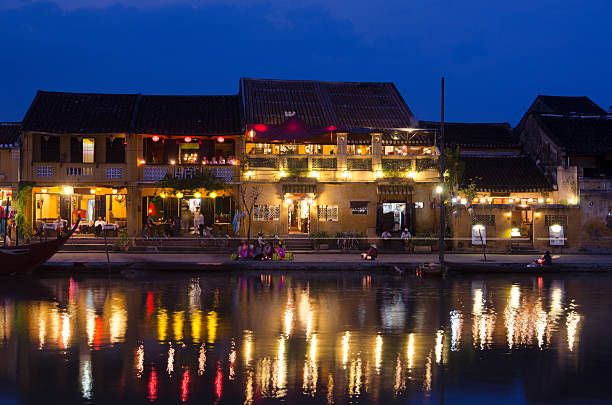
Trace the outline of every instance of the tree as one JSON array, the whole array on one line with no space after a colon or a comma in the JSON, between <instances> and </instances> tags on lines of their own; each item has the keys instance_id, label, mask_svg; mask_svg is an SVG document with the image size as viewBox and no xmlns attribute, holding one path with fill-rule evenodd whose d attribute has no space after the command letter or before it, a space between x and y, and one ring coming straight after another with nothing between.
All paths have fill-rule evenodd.
<instances>
[{"instance_id":1,"label":"tree","mask_svg":"<svg viewBox=\"0 0 612 405\"><path fill-rule=\"evenodd\" d=\"M247 235L247 251L250 251L250 236L252 220L253 209L262 193L261 188L256 186L250 185L241 185L239 189L241 200L245 210L248 218Z\"/></svg>"},{"instance_id":2,"label":"tree","mask_svg":"<svg viewBox=\"0 0 612 405\"><path fill-rule=\"evenodd\" d=\"M212 171L203 168L202 170L194 173L190 176L180 177L175 177L168 174L161 180L155 183L157 193L158 190L167 190L171 193L175 194L182 193L184 195L202 191L213 191L225 189L225 183L217 177Z\"/></svg>"}]
</instances>

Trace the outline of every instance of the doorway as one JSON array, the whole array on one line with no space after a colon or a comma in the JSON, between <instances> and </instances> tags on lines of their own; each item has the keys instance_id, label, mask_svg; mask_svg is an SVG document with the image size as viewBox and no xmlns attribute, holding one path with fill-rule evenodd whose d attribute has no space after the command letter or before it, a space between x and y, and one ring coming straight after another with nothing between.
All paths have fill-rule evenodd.
<instances>
[{"instance_id":1,"label":"doorway","mask_svg":"<svg viewBox=\"0 0 612 405\"><path fill-rule=\"evenodd\" d=\"M511 238L516 238L529 239L529 241L532 241L533 231L533 210L525 209L512 210L511 221Z\"/></svg>"},{"instance_id":2,"label":"doorway","mask_svg":"<svg viewBox=\"0 0 612 405\"><path fill-rule=\"evenodd\" d=\"M288 207L288 233L302 233L306 234L310 233L310 204L308 198L304 197L300 197L296 198L294 197Z\"/></svg>"}]
</instances>

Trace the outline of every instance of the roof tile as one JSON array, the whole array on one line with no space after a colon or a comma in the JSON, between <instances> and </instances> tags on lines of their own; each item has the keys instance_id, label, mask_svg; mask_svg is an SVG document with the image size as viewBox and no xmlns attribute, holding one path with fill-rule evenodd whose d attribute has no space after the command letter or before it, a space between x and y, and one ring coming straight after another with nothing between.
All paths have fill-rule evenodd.
<instances>
[{"instance_id":1,"label":"roof tile","mask_svg":"<svg viewBox=\"0 0 612 405\"><path fill-rule=\"evenodd\" d=\"M333 125L349 129L360 128L383 129L406 128L412 127L416 124L412 113L393 84L388 83L336 82L256 79L242 78L241 84L246 124L280 125L294 114L309 125L323 127Z\"/></svg>"},{"instance_id":2,"label":"roof tile","mask_svg":"<svg viewBox=\"0 0 612 405\"><path fill-rule=\"evenodd\" d=\"M461 186L466 187L469 183L474 182L478 191L508 192L529 192L552 191L552 185L533 160L524 156L518 156L516 157L478 157L460 158L465 164L464 171L462 177Z\"/></svg>"},{"instance_id":3,"label":"roof tile","mask_svg":"<svg viewBox=\"0 0 612 405\"><path fill-rule=\"evenodd\" d=\"M20 137L21 129L21 123L15 122L0 122L0 148L11 148L15 146L18 142Z\"/></svg>"}]
</instances>

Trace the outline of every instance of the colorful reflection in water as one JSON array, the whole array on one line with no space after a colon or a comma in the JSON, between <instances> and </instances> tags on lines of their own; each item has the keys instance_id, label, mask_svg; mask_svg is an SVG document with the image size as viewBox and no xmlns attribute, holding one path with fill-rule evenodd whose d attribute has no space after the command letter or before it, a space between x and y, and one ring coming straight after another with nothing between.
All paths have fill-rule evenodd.
<instances>
[{"instance_id":1,"label":"colorful reflection in water","mask_svg":"<svg viewBox=\"0 0 612 405\"><path fill-rule=\"evenodd\" d=\"M458 399L474 383L481 389L492 375L498 376L489 389L501 396L504 389L518 392L517 403L548 399L553 402L565 394L578 398L587 394L578 387L589 378L589 397L604 398L612 396L609 384L594 384L605 376L610 361L612 278L529 277L441 280L363 276L331 276L323 277L264 275L250 276L217 276L177 278L160 281L138 282L117 279L46 279L37 281L58 298L53 301L29 301L14 297L0 297L0 385L13 387L17 403L41 401L123 403L242 403L311 401L318 403L433 401L443 395ZM547 375L546 385L538 383L534 373Z\"/></svg>"}]
</instances>

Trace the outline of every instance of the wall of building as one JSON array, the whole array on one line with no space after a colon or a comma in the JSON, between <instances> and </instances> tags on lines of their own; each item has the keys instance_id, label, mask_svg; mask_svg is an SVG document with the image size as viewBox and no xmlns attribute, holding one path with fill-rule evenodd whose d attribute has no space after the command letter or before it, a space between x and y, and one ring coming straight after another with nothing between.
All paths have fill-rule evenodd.
<instances>
[{"instance_id":1,"label":"wall of building","mask_svg":"<svg viewBox=\"0 0 612 405\"><path fill-rule=\"evenodd\" d=\"M592 191L582 193L580 198L581 228L580 228L582 237L580 246L583 250L595 252L605 251L609 253L612 248L612 228L608 226L608 217L610 212L612 212L612 191Z\"/></svg>"},{"instance_id":2,"label":"wall of building","mask_svg":"<svg viewBox=\"0 0 612 405\"><path fill-rule=\"evenodd\" d=\"M529 208L533 211L533 248L542 252L548 250L556 252L574 252L580 250L583 236L580 230L581 214L579 207L553 205L549 206L534 206ZM525 247L530 243L511 238L512 220L507 214L513 210L514 206L484 205L473 205L474 215L495 215L495 226L486 226L486 250L497 252L510 252L512 245ZM465 207L459 207L455 212L450 214L453 238L453 247L458 250L473 251L479 252L483 248L478 244L472 244L472 231L473 217ZM546 216L567 216L567 226L563 226L565 241L564 246L551 246L549 228L546 224Z\"/></svg>"}]
</instances>

